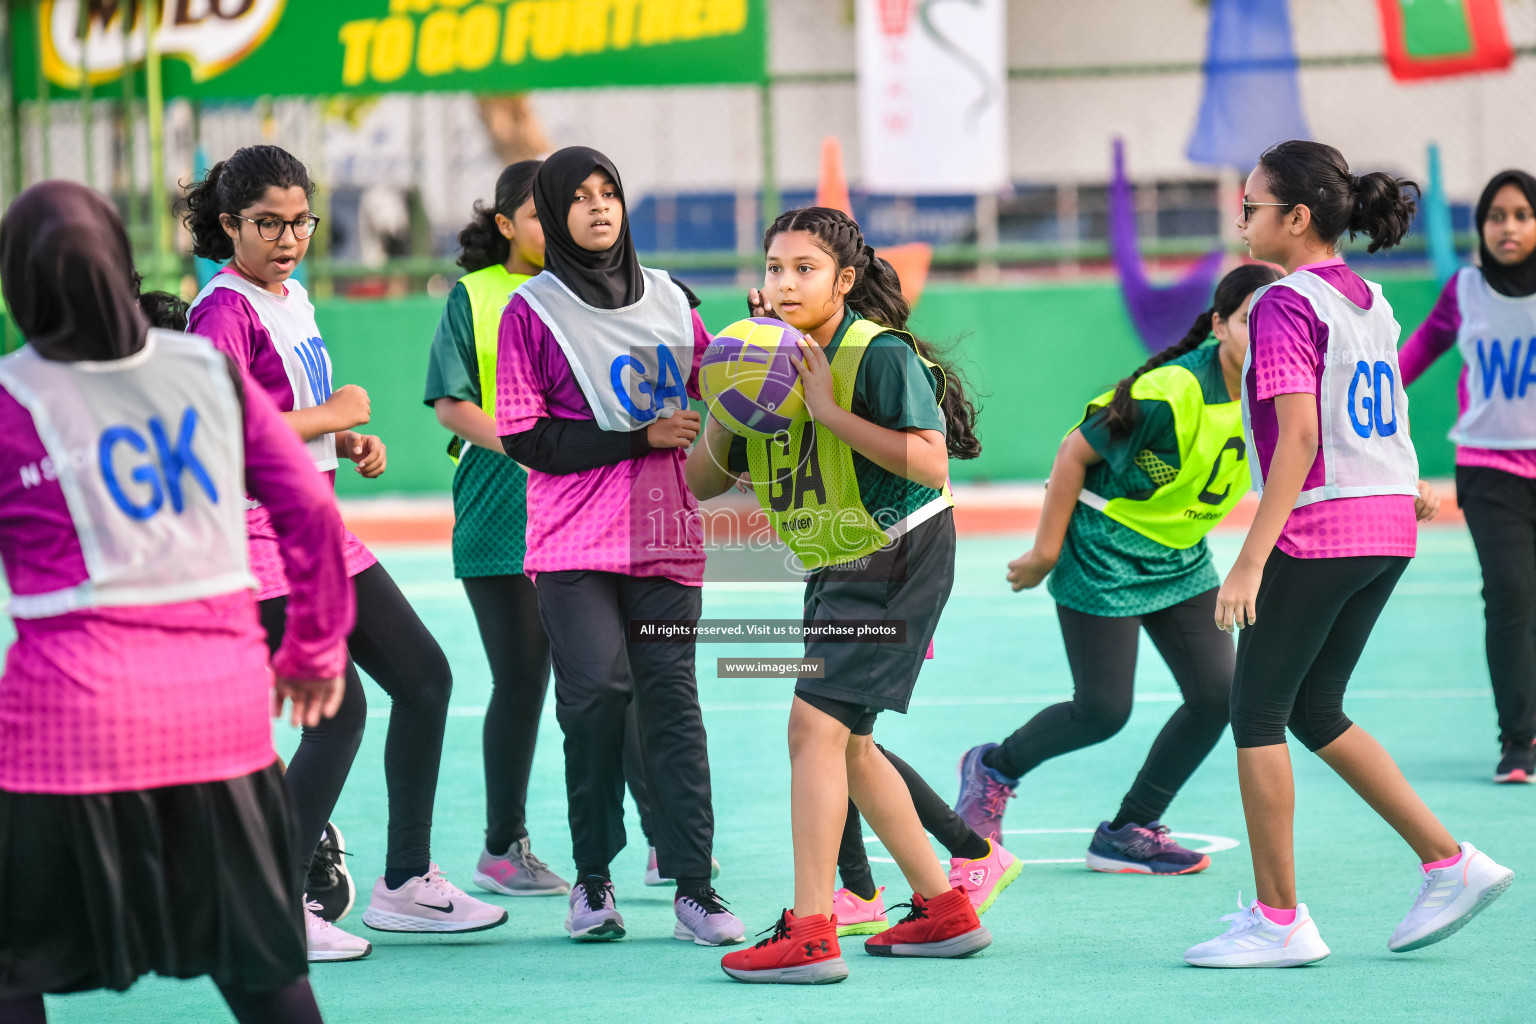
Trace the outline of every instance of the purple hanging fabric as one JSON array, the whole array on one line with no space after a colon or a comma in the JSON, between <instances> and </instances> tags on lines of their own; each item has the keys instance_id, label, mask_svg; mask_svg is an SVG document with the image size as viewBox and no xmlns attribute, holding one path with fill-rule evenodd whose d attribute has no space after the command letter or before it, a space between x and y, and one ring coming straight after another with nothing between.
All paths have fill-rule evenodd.
<instances>
[{"instance_id":1,"label":"purple hanging fabric","mask_svg":"<svg viewBox=\"0 0 1536 1024\"><path fill-rule=\"evenodd\" d=\"M1219 249L1203 256L1183 278L1167 286L1154 285L1148 280L1140 257L1134 204L1131 186L1125 174L1123 141L1117 138L1113 143L1114 172L1109 197L1110 238L1113 261L1120 279L1122 294L1128 313L1148 350L1156 352L1180 340L1198 315L1207 310L1225 254Z\"/></svg>"}]
</instances>

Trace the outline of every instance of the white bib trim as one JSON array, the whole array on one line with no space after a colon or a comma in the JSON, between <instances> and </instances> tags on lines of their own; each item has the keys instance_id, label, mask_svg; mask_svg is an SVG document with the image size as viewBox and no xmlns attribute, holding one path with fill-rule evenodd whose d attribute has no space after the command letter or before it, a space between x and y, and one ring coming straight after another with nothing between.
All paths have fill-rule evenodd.
<instances>
[{"instance_id":1,"label":"white bib trim","mask_svg":"<svg viewBox=\"0 0 1536 1024\"><path fill-rule=\"evenodd\" d=\"M1456 273L1456 297L1461 320L1456 342L1466 370L1467 406L1448 435L1457 445L1496 450L1536 449L1536 373L1536 295L1517 299L1494 291L1477 267L1464 267Z\"/></svg>"},{"instance_id":2,"label":"white bib trim","mask_svg":"<svg viewBox=\"0 0 1536 1024\"><path fill-rule=\"evenodd\" d=\"M1255 291L1250 308L1256 307L1271 288L1286 286L1304 298L1329 332L1318 397L1321 427L1320 445L1325 469L1324 484L1300 492L1295 507L1332 499L1381 495L1417 496L1418 462L1408 431L1408 402L1397 360L1397 342L1401 330L1378 284L1366 282L1373 296L1371 309L1360 309L1318 275L1302 270ZM1248 377L1252 366L1252 342L1244 364L1242 408L1245 441L1254 452ZM1264 481L1258 457L1249 459L1255 492L1262 493Z\"/></svg>"},{"instance_id":3,"label":"white bib trim","mask_svg":"<svg viewBox=\"0 0 1536 1024\"><path fill-rule=\"evenodd\" d=\"M605 430L630 432L644 428L658 418L665 418L688 406L686 387L693 361L694 337L691 311L686 297L664 272L642 267L645 285L641 300L620 309L598 309L585 303L551 272L534 276L516 291L552 333L565 356L599 426Z\"/></svg>"},{"instance_id":4,"label":"white bib trim","mask_svg":"<svg viewBox=\"0 0 1536 1024\"><path fill-rule=\"evenodd\" d=\"M315 321L314 308L303 286L291 278L286 284L288 295L279 296L256 286L237 273L217 273L192 302L192 310L217 289L229 289L244 297L267 332L284 368L294 399L294 411L313 408L325 402L332 394L332 363ZM304 442L317 469L324 473L339 467L334 433L327 433Z\"/></svg>"},{"instance_id":5,"label":"white bib trim","mask_svg":"<svg viewBox=\"0 0 1536 1024\"><path fill-rule=\"evenodd\" d=\"M248 567L243 510L243 414L223 356L205 339L159 330L149 332L143 350L122 360L64 363L45 360L29 347L0 360L0 383L29 413L47 454L49 474L59 482L81 549L89 579L77 585L46 593L12 596L9 613L18 618L43 618L90 607L172 603L235 592L255 586Z\"/></svg>"}]
</instances>

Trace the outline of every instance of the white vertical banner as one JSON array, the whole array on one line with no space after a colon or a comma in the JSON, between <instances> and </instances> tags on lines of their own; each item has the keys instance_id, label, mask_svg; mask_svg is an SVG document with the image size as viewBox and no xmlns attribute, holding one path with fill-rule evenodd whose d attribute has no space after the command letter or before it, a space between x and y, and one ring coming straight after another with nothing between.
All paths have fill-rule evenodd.
<instances>
[{"instance_id":1,"label":"white vertical banner","mask_svg":"<svg viewBox=\"0 0 1536 1024\"><path fill-rule=\"evenodd\" d=\"M872 190L910 194L982 193L1000 189L1008 185L1006 27L1006 0L857 0L857 45L863 187Z\"/></svg>"}]
</instances>

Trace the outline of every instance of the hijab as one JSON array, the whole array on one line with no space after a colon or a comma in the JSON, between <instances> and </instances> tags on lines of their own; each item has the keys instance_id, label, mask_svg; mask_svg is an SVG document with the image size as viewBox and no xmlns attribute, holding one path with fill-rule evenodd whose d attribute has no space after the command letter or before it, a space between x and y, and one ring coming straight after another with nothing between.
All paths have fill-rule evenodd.
<instances>
[{"instance_id":1,"label":"hijab","mask_svg":"<svg viewBox=\"0 0 1536 1024\"><path fill-rule=\"evenodd\" d=\"M1488 248L1483 236L1483 227L1488 217L1495 195L1505 184L1515 184L1536 209L1536 177L1521 170L1506 170L1493 177L1484 189L1476 208L1475 219L1479 240L1480 269L1485 279L1496 292L1510 297L1521 298L1536 294L1536 251L1519 264L1507 265L1500 262Z\"/></svg>"},{"instance_id":2,"label":"hijab","mask_svg":"<svg viewBox=\"0 0 1536 1024\"><path fill-rule=\"evenodd\" d=\"M130 246L123 225L114 207L100 194L76 183L54 180L30 186L12 203L0 225L0 285L11 314L26 341L44 358L62 362L116 360L142 350L149 324L138 307Z\"/></svg>"},{"instance_id":3,"label":"hijab","mask_svg":"<svg viewBox=\"0 0 1536 1024\"><path fill-rule=\"evenodd\" d=\"M539 169L534 184L534 199L546 239L545 272L554 275L588 306L610 310L632 305L644 296L644 279L631 236L629 211L617 169L607 157L592 148L578 146L561 149L547 158ZM613 182L625 216L616 242L605 251L592 251L579 246L569 231L568 216L576 189L596 170L603 170Z\"/></svg>"}]
</instances>

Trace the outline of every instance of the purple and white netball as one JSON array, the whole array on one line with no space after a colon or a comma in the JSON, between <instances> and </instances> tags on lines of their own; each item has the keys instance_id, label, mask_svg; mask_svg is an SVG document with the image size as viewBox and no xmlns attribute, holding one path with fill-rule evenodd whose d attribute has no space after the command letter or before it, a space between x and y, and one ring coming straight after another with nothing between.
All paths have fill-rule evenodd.
<instances>
[{"instance_id":1,"label":"purple and white netball","mask_svg":"<svg viewBox=\"0 0 1536 1024\"><path fill-rule=\"evenodd\" d=\"M780 320L759 317L740 320L717 333L702 359L699 372L700 392L712 415L735 434L746 436L775 436L807 416L799 374L789 357L799 357L799 331Z\"/></svg>"}]
</instances>

